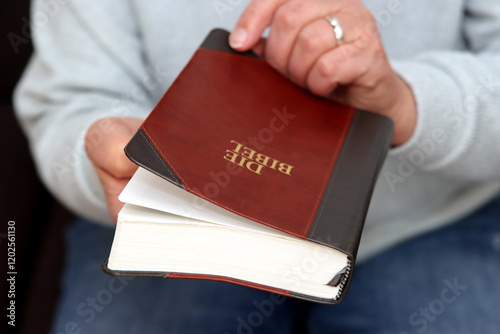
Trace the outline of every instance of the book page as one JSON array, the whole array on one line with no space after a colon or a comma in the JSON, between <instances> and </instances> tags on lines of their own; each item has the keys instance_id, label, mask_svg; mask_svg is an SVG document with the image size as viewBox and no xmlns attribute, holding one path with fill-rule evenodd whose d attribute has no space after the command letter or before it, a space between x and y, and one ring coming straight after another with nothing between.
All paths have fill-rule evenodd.
<instances>
[{"instance_id":1,"label":"book page","mask_svg":"<svg viewBox=\"0 0 500 334\"><path fill-rule=\"evenodd\" d=\"M180 216L241 229L245 229L267 233L276 234L294 238L293 236L245 218L222 208L210 202L190 193L183 189L156 175L140 167L119 196L120 201Z\"/></svg>"},{"instance_id":2,"label":"book page","mask_svg":"<svg viewBox=\"0 0 500 334\"><path fill-rule=\"evenodd\" d=\"M137 206L129 203L125 203L125 204L119 213L119 218L128 222L141 222L167 224L186 224L204 226L212 226L215 224L208 222L194 219L176 215L170 213L164 212L141 206Z\"/></svg>"}]
</instances>

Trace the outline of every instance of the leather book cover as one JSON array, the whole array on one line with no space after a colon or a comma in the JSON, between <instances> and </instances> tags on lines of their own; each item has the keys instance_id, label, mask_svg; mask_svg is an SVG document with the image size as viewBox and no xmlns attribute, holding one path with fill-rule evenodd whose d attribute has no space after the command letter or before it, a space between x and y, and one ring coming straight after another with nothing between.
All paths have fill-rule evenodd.
<instances>
[{"instance_id":1,"label":"leather book cover","mask_svg":"<svg viewBox=\"0 0 500 334\"><path fill-rule=\"evenodd\" d=\"M374 185L392 139L392 121L385 117L316 97L290 82L252 53L237 53L228 46L228 32L218 29L212 31L142 125L124 151L132 161L189 192L239 215L290 234L338 249L348 255L350 262L354 264L364 222ZM224 280L251 286L249 282L237 282L229 278L166 273L166 277L185 277ZM333 303L341 300L319 300L285 291L278 291L283 294L326 303ZM351 278L352 268L347 268L343 278L346 290Z\"/></svg>"}]
</instances>

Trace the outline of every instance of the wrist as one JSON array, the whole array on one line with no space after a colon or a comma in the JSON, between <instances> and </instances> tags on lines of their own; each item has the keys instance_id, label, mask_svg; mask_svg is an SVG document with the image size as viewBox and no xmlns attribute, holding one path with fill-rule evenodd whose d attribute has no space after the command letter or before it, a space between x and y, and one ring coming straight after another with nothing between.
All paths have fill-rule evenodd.
<instances>
[{"instance_id":1,"label":"wrist","mask_svg":"<svg viewBox=\"0 0 500 334\"><path fill-rule=\"evenodd\" d=\"M412 135L415 129L417 120L417 111L415 98L411 89L405 81L398 76L396 77L399 82L399 88L395 96L398 97L397 101L388 112L388 116L392 118L394 122L394 127L393 146L398 146L404 144Z\"/></svg>"}]
</instances>

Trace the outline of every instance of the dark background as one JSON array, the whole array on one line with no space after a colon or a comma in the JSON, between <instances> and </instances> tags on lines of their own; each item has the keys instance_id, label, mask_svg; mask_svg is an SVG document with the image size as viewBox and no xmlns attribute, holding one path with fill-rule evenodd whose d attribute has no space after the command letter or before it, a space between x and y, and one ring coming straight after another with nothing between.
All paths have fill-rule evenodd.
<instances>
[{"instance_id":1,"label":"dark background","mask_svg":"<svg viewBox=\"0 0 500 334\"><path fill-rule=\"evenodd\" d=\"M1 328L7 333L49 333L51 322L59 291L59 279L64 257L63 233L65 227L72 218L71 214L54 200L39 181L31 158L27 141L18 124L13 111L12 100L12 92L32 51L31 38L28 25L29 19L29 0L8 0L0 2L0 162L0 211L1 215L0 246L2 257L2 281L0 285L2 294L1 317L3 323ZM9 221L15 221L16 231L16 280L15 291L16 313L16 328L8 327L6 315L8 286L5 276L7 272L7 225Z\"/></svg>"}]
</instances>

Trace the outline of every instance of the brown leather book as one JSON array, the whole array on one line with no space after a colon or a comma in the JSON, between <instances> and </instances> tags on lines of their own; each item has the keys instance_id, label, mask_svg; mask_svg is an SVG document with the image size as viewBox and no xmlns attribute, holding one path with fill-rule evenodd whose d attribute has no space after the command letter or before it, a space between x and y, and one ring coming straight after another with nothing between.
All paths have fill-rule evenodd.
<instances>
[{"instance_id":1,"label":"brown leather book","mask_svg":"<svg viewBox=\"0 0 500 334\"><path fill-rule=\"evenodd\" d=\"M363 225L374 185L392 139L393 123L388 118L316 97L290 82L252 53L238 54L227 45L228 32L217 29L212 31L142 125L125 149L127 156L142 168L132 180L135 184L125 189L122 199L128 203L120 214L112 252L104 267L110 274L210 279L230 282L323 303L336 303L341 300L350 282ZM166 211L161 203L175 203L168 198L151 205L137 193L149 193L145 182L158 192L165 191L192 202L194 209L178 209L182 204L172 204L168 222L161 222L160 211ZM222 210L220 214L241 223L225 225L206 212ZM142 254L149 245L154 245L148 254L131 260L141 249ZM143 243L138 250L132 250L130 245L142 237ZM135 224L144 235L138 236L131 224ZM148 213L141 216L142 205Z\"/></svg>"}]
</instances>

